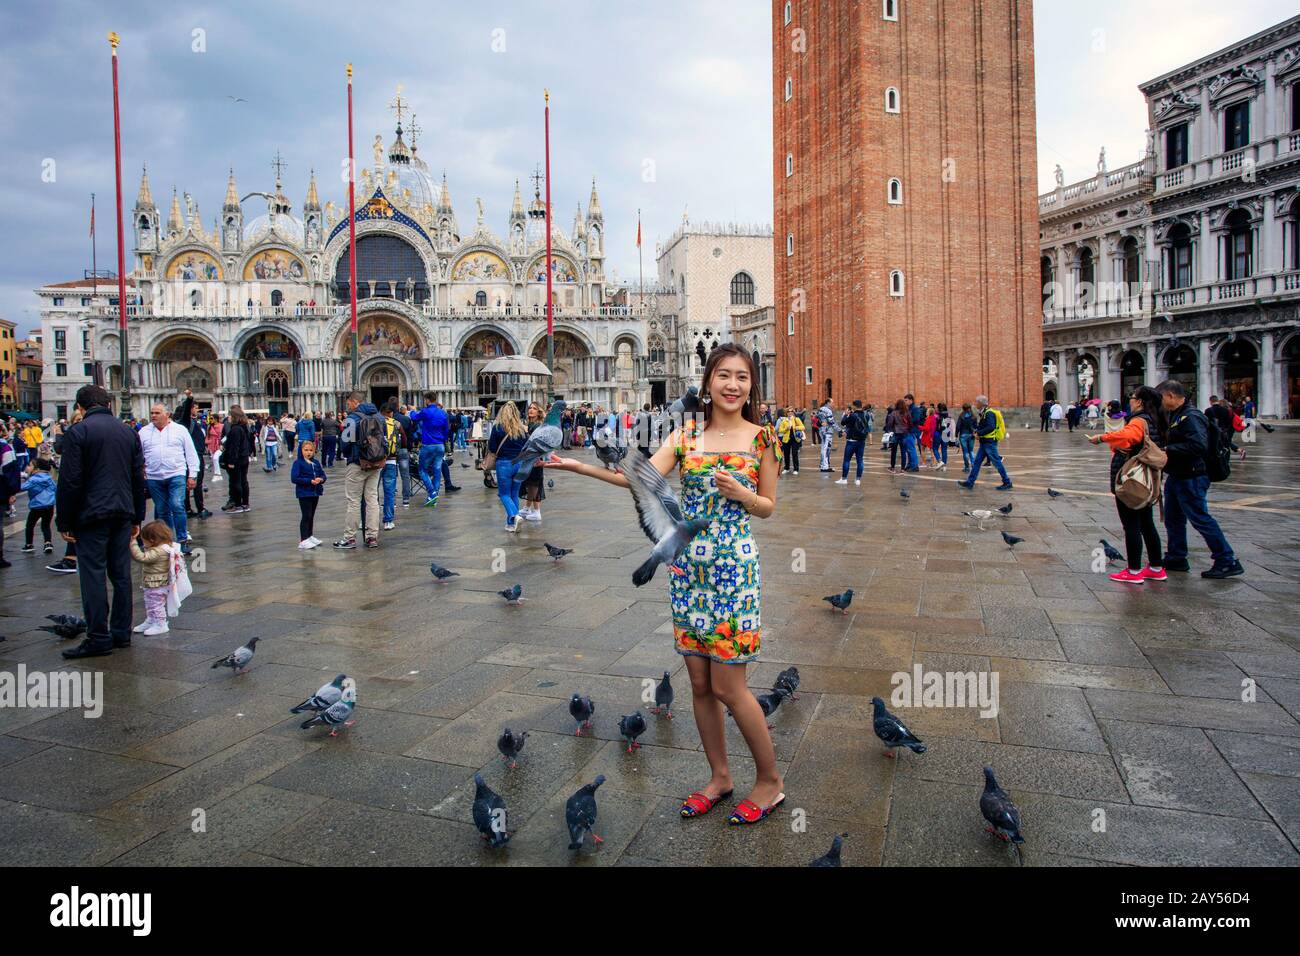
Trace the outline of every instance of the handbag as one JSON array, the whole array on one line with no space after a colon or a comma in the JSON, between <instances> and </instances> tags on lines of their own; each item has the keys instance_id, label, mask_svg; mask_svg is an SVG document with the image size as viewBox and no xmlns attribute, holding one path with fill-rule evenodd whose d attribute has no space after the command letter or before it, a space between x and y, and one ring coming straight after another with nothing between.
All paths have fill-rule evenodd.
<instances>
[{"instance_id":1,"label":"handbag","mask_svg":"<svg viewBox=\"0 0 1300 956\"><path fill-rule=\"evenodd\" d=\"M487 471L494 471L498 455L494 452L489 452L480 460L479 465L480 470Z\"/></svg>"}]
</instances>

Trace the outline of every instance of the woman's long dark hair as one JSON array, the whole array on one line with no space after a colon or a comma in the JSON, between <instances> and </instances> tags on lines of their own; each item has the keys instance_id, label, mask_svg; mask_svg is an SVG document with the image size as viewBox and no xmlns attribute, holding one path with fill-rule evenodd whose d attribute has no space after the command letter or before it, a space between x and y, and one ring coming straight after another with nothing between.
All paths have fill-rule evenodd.
<instances>
[{"instance_id":1,"label":"woman's long dark hair","mask_svg":"<svg viewBox=\"0 0 1300 956\"><path fill-rule=\"evenodd\" d=\"M1149 415L1155 426L1155 433L1152 440L1162 440L1167 430L1167 418L1160 393L1146 385L1140 385L1132 395L1142 402L1142 412ZM1134 414L1130 409L1126 414L1126 419L1131 420Z\"/></svg>"},{"instance_id":2,"label":"woman's long dark hair","mask_svg":"<svg viewBox=\"0 0 1300 956\"><path fill-rule=\"evenodd\" d=\"M749 396L742 407L742 418L755 425L761 424L758 409L761 399L759 388L758 373L750 354L737 344L731 343L722 343L709 353L704 369L700 389L701 400L709 393L709 384L718 366L723 360L733 356L743 359L750 375L751 387ZM712 401L707 403L701 402L703 409L703 419L706 424L711 418Z\"/></svg>"}]
</instances>

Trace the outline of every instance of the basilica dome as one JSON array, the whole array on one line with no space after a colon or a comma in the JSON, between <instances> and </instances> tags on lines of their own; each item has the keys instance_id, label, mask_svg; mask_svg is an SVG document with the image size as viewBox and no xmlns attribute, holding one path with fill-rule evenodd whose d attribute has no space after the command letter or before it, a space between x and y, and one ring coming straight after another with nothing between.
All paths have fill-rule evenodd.
<instances>
[{"instance_id":1,"label":"basilica dome","mask_svg":"<svg viewBox=\"0 0 1300 956\"><path fill-rule=\"evenodd\" d=\"M288 212L281 212L274 215L274 221L268 212L254 218L245 225L243 238L246 247L250 247L266 239L273 227L277 236L289 243L300 245L304 242L304 227L301 221Z\"/></svg>"}]
</instances>

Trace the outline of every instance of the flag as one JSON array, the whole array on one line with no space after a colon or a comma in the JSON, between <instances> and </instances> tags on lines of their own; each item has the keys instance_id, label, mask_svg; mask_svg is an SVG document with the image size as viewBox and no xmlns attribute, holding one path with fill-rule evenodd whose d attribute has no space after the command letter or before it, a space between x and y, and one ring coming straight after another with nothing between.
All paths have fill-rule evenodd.
<instances>
[{"instance_id":1,"label":"flag","mask_svg":"<svg viewBox=\"0 0 1300 956\"><path fill-rule=\"evenodd\" d=\"M94 203L92 197L92 204L90 216L89 235L93 239L95 232Z\"/></svg>"},{"instance_id":2,"label":"flag","mask_svg":"<svg viewBox=\"0 0 1300 956\"><path fill-rule=\"evenodd\" d=\"M640 215L638 210L638 220L637 229L636 246L640 248L642 244L641 227Z\"/></svg>"}]
</instances>

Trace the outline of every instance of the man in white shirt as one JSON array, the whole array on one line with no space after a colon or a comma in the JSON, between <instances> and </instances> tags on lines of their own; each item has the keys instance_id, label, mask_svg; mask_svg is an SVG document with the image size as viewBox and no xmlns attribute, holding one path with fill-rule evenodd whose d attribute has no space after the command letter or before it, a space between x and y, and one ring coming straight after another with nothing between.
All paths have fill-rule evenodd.
<instances>
[{"instance_id":1,"label":"man in white shirt","mask_svg":"<svg viewBox=\"0 0 1300 956\"><path fill-rule=\"evenodd\" d=\"M155 519L165 522L172 530L184 554L189 552L185 497L187 487L192 490L196 482L187 475L197 475L199 471L199 459L189 431L171 419L164 405L156 404L151 407L151 425L142 428L139 433L145 464L146 484L153 501Z\"/></svg>"},{"instance_id":2,"label":"man in white shirt","mask_svg":"<svg viewBox=\"0 0 1300 956\"><path fill-rule=\"evenodd\" d=\"M1051 406L1050 415L1052 422L1054 431L1058 431L1062 420L1064 417L1064 410L1062 405L1057 401Z\"/></svg>"}]
</instances>

